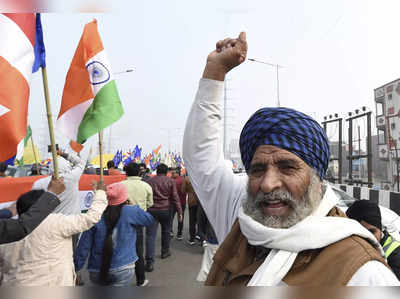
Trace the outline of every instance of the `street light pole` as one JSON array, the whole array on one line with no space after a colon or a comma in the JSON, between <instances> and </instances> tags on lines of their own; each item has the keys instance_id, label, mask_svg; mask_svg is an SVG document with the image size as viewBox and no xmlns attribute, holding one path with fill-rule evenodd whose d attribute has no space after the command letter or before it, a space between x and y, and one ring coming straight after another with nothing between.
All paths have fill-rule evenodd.
<instances>
[{"instance_id":1,"label":"street light pole","mask_svg":"<svg viewBox=\"0 0 400 299\"><path fill-rule=\"evenodd\" d=\"M175 131L175 132L179 130L181 130L181 128L161 128L159 129L167 131L168 141L168 152L171 152L171 143L170 141L171 131Z\"/></svg>"},{"instance_id":2,"label":"street light pole","mask_svg":"<svg viewBox=\"0 0 400 299\"><path fill-rule=\"evenodd\" d=\"M280 107L280 103L279 86L279 68L283 68L284 67L278 64L269 63L264 61L258 60L257 59L249 58L248 60L250 61L259 63L268 65L276 68L277 87L277 106Z\"/></svg>"}]
</instances>

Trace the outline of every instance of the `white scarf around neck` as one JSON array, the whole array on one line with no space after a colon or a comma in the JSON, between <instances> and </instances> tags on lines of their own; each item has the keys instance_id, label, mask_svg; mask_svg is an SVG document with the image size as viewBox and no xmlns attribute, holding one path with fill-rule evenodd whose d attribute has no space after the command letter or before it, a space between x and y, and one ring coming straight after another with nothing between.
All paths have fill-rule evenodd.
<instances>
[{"instance_id":1,"label":"white scarf around neck","mask_svg":"<svg viewBox=\"0 0 400 299\"><path fill-rule=\"evenodd\" d=\"M378 242L373 235L356 221L342 217L326 217L329 212L338 202L338 197L328 185L325 194L318 208L309 216L290 228L284 229L269 228L254 220L249 216L244 213L242 207L239 210L238 218L241 230L244 235L247 239L249 244L256 246L262 246L271 250L263 263L257 270L248 284L248 286L274 286L278 285L290 270L299 252L305 250L322 248L353 235L357 235L369 240L380 252L384 258L384 253Z\"/></svg>"}]
</instances>

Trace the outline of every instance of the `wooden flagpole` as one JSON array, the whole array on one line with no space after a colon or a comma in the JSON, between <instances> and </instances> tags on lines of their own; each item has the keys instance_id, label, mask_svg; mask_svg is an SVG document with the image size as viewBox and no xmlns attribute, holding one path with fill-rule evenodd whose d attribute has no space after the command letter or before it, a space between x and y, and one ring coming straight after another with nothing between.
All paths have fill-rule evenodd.
<instances>
[{"instance_id":1,"label":"wooden flagpole","mask_svg":"<svg viewBox=\"0 0 400 299\"><path fill-rule=\"evenodd\" d=\"M100 165L100 182L103 182L104 178L103 163L103 153L102 144L103 132L102 129L99 133L99 147Z\"/></svg>"},{"instance_id":2,"label":"wooden flagpole","mask_svg":"<svg viewBox=\"0 0 400 299\"><path fill-rule=\"evenodd\" d=\"M54 175L57 180L59 178L58 165L57 153L54 134L53 121L52 116L50 99L48 85L47 74L46 67L41 66L42 72L42 74L44 89L46 105L48 123L49 131L51 146L51 150L53 159L54 171Z\"/></svg>"}]
</instances>

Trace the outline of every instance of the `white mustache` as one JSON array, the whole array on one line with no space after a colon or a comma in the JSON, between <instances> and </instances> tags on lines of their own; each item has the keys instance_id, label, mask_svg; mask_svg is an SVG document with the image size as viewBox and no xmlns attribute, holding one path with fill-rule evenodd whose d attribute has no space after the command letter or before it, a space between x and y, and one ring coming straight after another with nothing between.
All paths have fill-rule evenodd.
<instances>
[{"instance_id":1,"label":"white mustache","mask_svg":"<svg viewBox=\"0 0 400 299\"><path fill-rule=\"evenodd\" d=\"M264 193L261 191L258 192L254 200L257 205L259 205L263 203L270 203L283 202L283 203L291 205L295 200L289 191L285 190L277 190L268 193Z\"/></svg>"}]
</instances>

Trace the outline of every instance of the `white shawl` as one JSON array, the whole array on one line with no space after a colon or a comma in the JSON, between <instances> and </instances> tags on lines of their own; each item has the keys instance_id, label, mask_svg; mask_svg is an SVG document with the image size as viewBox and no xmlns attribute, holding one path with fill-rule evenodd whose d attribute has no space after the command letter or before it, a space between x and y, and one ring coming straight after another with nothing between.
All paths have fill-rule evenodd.
<instances>
[{"instance_id":1,"label":"white shawl","mask_svg":"<svg viewBox=\"0 0 400 299\"><path fill-rule=\"evenodd\" d=\"M279 229L269 228L257 222L243 212L241 207L238 216L241 231L248 240L249 244L256 246L261 246L272 249L263 263L257 270L247 286L274 286L280 283L292 267L298 253L303 250L322 248L353 235L357 235L369 240L380 252L384 258L384 253L376 238L366 229L357 222L357 221L341 217L327 217L328 212L337 204L338 199L331 188L327 185L327 189L319 207L309 216L295 225L287 229Z\"/></svg>"}]
</instances>

